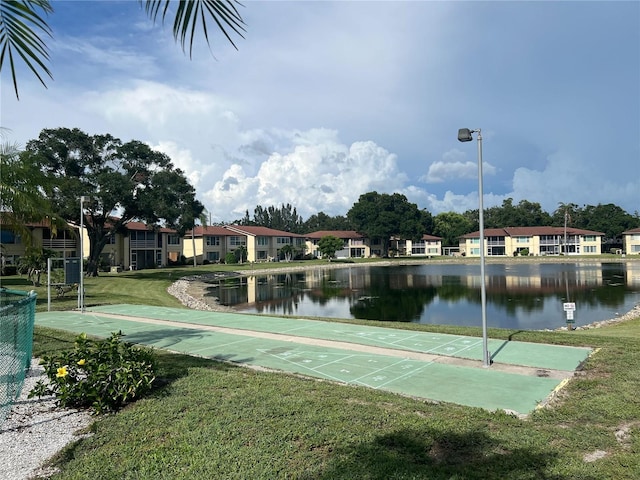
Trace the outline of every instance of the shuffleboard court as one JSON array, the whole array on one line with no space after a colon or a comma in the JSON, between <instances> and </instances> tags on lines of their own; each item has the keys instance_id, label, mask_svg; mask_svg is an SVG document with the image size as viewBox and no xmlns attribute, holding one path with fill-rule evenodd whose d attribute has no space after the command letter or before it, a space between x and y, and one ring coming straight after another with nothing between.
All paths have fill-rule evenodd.
<instances>
[{"instance_id":1,"label":"shuffleboard court","mask_svg":"<svg viewBox=\"0 0 640 480\"><path fill-rule=\"evenodd\" d=\"M90 311L126 316L148 318L178 322L256 331L345 342L470 359L482 361L482 345L481 338L477 337L419 332L380 327L355 325L304 319L255 315L225 312L196 311L177 308L131 305L111 305L90 308ZM585 360L592 350L587 348L489 339L488 347L494 362L499 363L565 371L573 371Z\"/></svg>"},{"instance_id":2,"label":"shuffleboard court","mask_svg":"<svg viewBox=\"0 0 640 480\"><path fill-rule=\"evenodd\" d=\"M36 314L36 325L104 337L115 331L122 331L127 341L166 350L288 372L438 401L443 401L492 410L504 410L527 414L546 400L564 381L562 377L526 375L488 368L451 364L425 359L410 358L410 347L435 354L442 350L448 355L462 354L478 347L479 338L412 332L404 332L399 330L326 322L178 309L122 305L93 308L83 314L76 312L49 312ZM301 341L312 337L313 333L323 340L335 339L340 348ZM358 345L385 346L374 353L358 350ZM580 349L583 357L570 369L572 370L589 355L589 349ZM568 371L565 379L573 373Z\"/></svg>"}]
</instances>

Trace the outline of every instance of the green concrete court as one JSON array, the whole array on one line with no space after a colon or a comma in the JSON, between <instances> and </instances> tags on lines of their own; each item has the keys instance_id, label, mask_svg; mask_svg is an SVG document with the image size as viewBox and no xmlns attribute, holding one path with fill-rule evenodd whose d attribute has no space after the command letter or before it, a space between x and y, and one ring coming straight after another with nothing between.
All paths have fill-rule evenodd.
<instances>
[{"instance_id":1,"label":"green concrete court","mask_svg":"<svg viewBox=\"0 0 640 480\"><path fill-rule=\"evenodd\" d=\"M525 414L532 411L565 382L590 353L591 349L489 339L489 348L494 364L488 368L481 367L482 338L411 331L300 319L134 305L112 305L87 309L84 314L77 312L49 312L36 314L36 325L105 337L116 331L123 331L127 341L183 353L263 367L439 401L443 401L493 410L501 409Z\"/></svg>"}]
</instances>

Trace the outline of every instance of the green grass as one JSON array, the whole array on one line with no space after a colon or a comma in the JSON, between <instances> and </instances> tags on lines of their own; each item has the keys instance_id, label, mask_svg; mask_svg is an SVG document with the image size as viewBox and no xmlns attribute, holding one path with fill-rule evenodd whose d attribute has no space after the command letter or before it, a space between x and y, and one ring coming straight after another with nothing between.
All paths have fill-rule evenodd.
<instances>
[{"instance_id":1,"label":"green grass","mask_svg":"<svg viewBox=\"0 0 640 480\"><path fill-rule=\"evenodd\" d=\"M443 403L437 404L370 389L342 385L291 375L253 370L198 358L159 352L161 386L149 397L132 404L118 414L97 418L91 429L94 434L67 447L54 461L62 469L55 479L448 479L635 479L640 471L640 318L617 325L576 332L542 332L490 330L490 337L595 347L599 349L561 392L550 407L535 411L527 420L501 413ZM199 269L163 270L104 276L87 281L88 304L128 302L177 306L165 292L171 281L181 275L220 269L212 266ZM34 352L37 356L71 347L75 335L36 326ZM479 329L392 323L390 327L481 335ZM597 451L607 452L604 458L586 463L584 456Z\"/></svg>"}]
</instances>

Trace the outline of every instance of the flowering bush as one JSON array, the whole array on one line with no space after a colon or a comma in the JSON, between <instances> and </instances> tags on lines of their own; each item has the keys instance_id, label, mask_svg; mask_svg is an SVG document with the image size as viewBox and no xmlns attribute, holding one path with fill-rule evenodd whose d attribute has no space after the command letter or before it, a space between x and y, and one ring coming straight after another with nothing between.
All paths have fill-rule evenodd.
<instances>
[{"instance_id":1,"label":"flowering bush","mask_svg":"<svg viewBox=\"0 0 640 480\"><path fill-rule=\"evenodd\" d=\"M116 411L151 390L155 377L155 356L151 350L137 347L121 341L122 333L118 332L103 340L91 340L83 333L76 338L74 349L50 356L44 356L41 361L49 382L39 381L31 391L28 397L51 395L55 395L59 404L64 407L92 408L97 413Z\"/></svg>"}]
</instances>

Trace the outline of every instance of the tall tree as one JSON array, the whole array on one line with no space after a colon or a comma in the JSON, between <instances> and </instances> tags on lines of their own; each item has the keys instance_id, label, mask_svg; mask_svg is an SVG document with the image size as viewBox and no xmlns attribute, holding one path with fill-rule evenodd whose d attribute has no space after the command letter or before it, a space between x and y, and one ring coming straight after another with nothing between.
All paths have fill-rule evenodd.
<instances>
[{"instance_id":1,"label":"tall tree","mask_svg":"<svg viewBox=\"0 0 640 480\"><path fill-rule=\"evenodd\" d=\"M522 200L515 206L512 198L508 198L503 201L502 206L497 206L489 208L485 210L484 221L486 227L491 228L517 227L530 226L543 226L550 225L552 220L550 215L544 211L539 203Z\"/></svg>"},{"instance_id":2,"label":"tall tree","mask_svg":"<svg viewBox=\"0 0 640 480\"><path fill-rule=\"evenodd\" d=\"M443 246L457 246L459 243L459 237L467 233L474 231L477 227L469 217L463 214L452 212L442 212L444 213L437 214L434 219L434 234L442 238L442 242Z\"/></svg>"},{"instance_id":3,"label":"tall tree","mask_svg":"<svg viewBox=\"0 0 640 480\"><path fill-rule=\"evenodd\" d=\"M633 228L637 225L636 219L630 214L620 207L614 204L598 204L597 206L587 205L582 211L580 228L601 232L605 233L605 241L611 241L619 238L623 231Z\"/></svg>"},{"instance_id":4,"label":"tall tree","mask_svg":"<svg viewBox=\"0 0 640 480\"><path fill-rule=\"evenodd\" d=\"M371 239L380 239L382 245L383 255L388 255L389 244L392 236L397 236L405 239L418 240L425 232L423 212L417 208L417 204L410 203L404 195L397 193L391 194L380 194L374 191L360 195L358 200L347 213L347 218L351 221L358 232Z\"/></svg>"},{"instance_id":5,"label":"tall tree","mask_svg":"<svg viewBox=\"0 0 640 480\"><path fill-rule=\"evenodd\" d=\"M344 241L332 235L328 235L321 238L318 242L318 249L323 257L330 259L334 257L336 252L344 247Z\"/></svg>"},{"instance_id":6,"label":"tall tree","mask_svg":"<svg viewBox=\"0 0 640 480\"><path fill-rule=\"evenodd\" d=\"M3 215L2 223L8 226L13 232L21 235L29 243L31 239L30 230L24 226L28 223L40 221L48 217L53 218L51 206L43 193L43 189L47 184L48 180L32 163L25 161L21 155L21 151L18 145L5 139L4 131L0 129L0 211Z\"/></svg>"},{"instance_id":7,"label":"tall tree","mask_svg":"<svg viewBox=\"0 0 640 480\"><path fill-rule=\"evenodd\" d=\"M47 86L44 77L54 78L46 65L49 60L47 44L44 38L52 36L52 31L44 17L54 12L50 0L1 0L0 5L0 72L3 68L6 60L10 69L16 96L19 99L16 65L16 56L21 59L45 88ZM237 49L232 36L237 35L243 39L244 22L237 8L242 4L237 0L138 0L146 13L155 22L160 18L164 23L169 12L176 11L172 28L175 40L180 43L183 51L189 50L189 56L192 56L195 35L199 21L207 44L209 46L209 22L213 22L231 44Z\"/></svg>"},{"instance_id":8,"label":"tall tree","mask_svg":"<svg viewBox=\"0 0 640 480\"><path fill-rule=\"evenodd\" d=\"M303 222L302 217L297 214L296 208L289 204L282 204L281 207L271 206L264 208L258 205L254 210L254 214L252 222L248 220L248 211L241 224L262 226L278 230L296 233L302 233Z\"/></svg>"},{"instance_id":9,"label":"tall tree","mask_svg":"<svg viewBox=\"0 0 640 480\"><path fill-rule=\"evenodd\" d=\"M77 129L44 129L37 139L29 142L24 153L25 161L32 163L52 181L45 191L48 198L55 207L57 215L78 224L80 220L79 201L80 196L90 196L90 202L86 203L85 223L90 241L90 250L87 273L96 276L100 255L108 240L132 220L139 220L148 224L173 228L183 234L203 212L204 207L195 197L195 191L181 170L174 168L169 157L136 140L124 143L108 134L91 136Z\"/></svg>"},{"instance_id":10,"label":"tall tree","mask_svg":"<svg viewBox=\"0 0 640 480\"><path fill-rule=\"evenodd\" d=\"M318 231L345 230L353 230L353 227L348 219L344 216L339 215L332 217L321 211L322 212L312 215L309 219L304 222L302 230L300 233L306 233Z\"/></svg>"}]
</instances>

